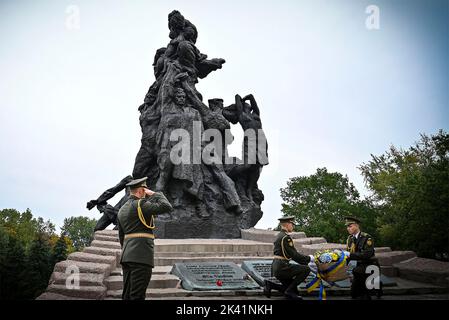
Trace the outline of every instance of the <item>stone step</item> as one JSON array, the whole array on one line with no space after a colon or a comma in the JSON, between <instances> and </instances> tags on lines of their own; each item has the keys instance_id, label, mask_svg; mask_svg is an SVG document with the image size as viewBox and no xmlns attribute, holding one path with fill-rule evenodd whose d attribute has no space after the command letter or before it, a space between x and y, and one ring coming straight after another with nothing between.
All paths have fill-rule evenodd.
<instances>
[{"instance_id":1,"label":"stone step","mask_svg":"<svg viewBox=\"0 0 449 320\"><path fill-rule=\"evenodd\" d=\"M262 289L250 290L241 290L237 291L231 290L222 290L200 291L191 291L185 290L181 288L162 288L160 289L147 289L146 293L146 297L150 299L155 298L160 298L173 299L185 297L221 297L225 299L229 297L242 296L260 296L264 293ZM116 298L121 298L122 290L108 290L106 295L107 299ZM273 292L273 296L277 294Z\"/></svg>"},{"instance_id":2,"label":"stone step","mask_svg":"<svg viewBox=\"0 0 449 320\"><path fill-rule=\"evenodd\" d=\"M116 237L118 238L118 230L103 230L99 231L96 231L94 235L101 235L105 236Z\"/></svg>"},{"instance_id":3,"label":"stone step","mask_svg":"<svg viewBox=\"0 0 449 320\"><path fill-rule=\"evenodd\" d=\"M155 266L171 266L177 263L186 263L207 262L233 262L240 265L243 261L250 260L272 260L272 255L269 256L226 256L204 257L170 257L154 258Z\"/></svg>"},{"instance_id":4,"label":"stone step","mask_svg":"<svg viewBox=\"0 0 449 320\"><path fill-rule=\"evenodd\" d=\"M98 247L114 249L121 249L121 246L119 242L108 241L94 240L93 240L90 246L93 247Z\"/></svg>"},{"instance_id":5,"label":"stone step","mask_svg":"<svg viewBox=\"0 0 449 320\"><path fill-rule=\"evenodd\" d=\"M120 255L121 251L121 249L115 249L100 247L87 247L82 251L85 253L95 254L97 255L110 256L117 257Z\"/></svg>"},{"instance_id":6,"label":"stone step","mask_svg":"<svg viewBox=\"0 0 449 320\"><path fill-rule=\"evenodd\" d=\"M279 233L279 231L268 230L264 230L260 229L251 228L249 229L245 229L241 230L241 235L242 239L249 240L258 241L268 243L273 243ZM306 238L306 234L303 232L293 232L289 235L294 239Z\"/></svg>"},{"instance_id":7,"label":"stone step","mask_svg":"<svg viewBox=\"0 0 449 320\"><path fill-rule=\"evenodd\" d=\"M246 296L255 298L264 297L262 289L236 291L228 290L191 291L185 290L181 288L167 288L165 289L148 289L146 292L147 299L157 299L161 298L166 299L182 299L187 297L198 298L207 298L212 299L216 298L225 299L242 297L242 298ZM383 288L384 295L408 295L431 294L442 294L447 293L447 288L439 287L434 285L421 283L399 278L394 278L393 280L399 285ZM333 287L325 289L328 296L347 296L349 300L350 292L350 288L344 288ZM122 290L108 290L106 299L120 299L122 294ZM299 289L300 295L308 299L317 297L318 293L318 289L311 293L307 293L306 289ZM272 290L272 299L282 296L279 292Z\"/></svg>"},{"instance_id":8,"label":"stone step","mask_svg":"<svg viewBox=\"0 0 449 320\"><path fill-rule=\"evenodd\" d=\"M375 253L391 252L393 250L389 247L376 247L375 249Z\"/></svg>"},{"instance_id":9,"label":"stone step","mask_svg":"<svg viewBox=\"0 0 449 320\"><path fill-rule=\"evenodd\" d=\"M303 245L300 247L296 248L298 252L299 252L305 255L312 255L321 250L333 250L335 249L346 250L346 246L345 244L331 243L316 243L318 244Z\"/></svg>"},{"instance_id":10,"label":"stone step","mask_svg":"<svg viewBox=\"0 0 449 320\"><path fill-rule=\"evenodd\" d=\"M79 286L79 288L67 288L66 285L52 284L47 287L47 292L54 293L70 297L89 299L101 300L105 298L107 290L105 286Z\"/></svg>"},{"instance_id":11,"label":"stone step","mask_svg":"<svg viewBox=\"0 0 449 320\"><path fill-rule=\"evenodd\" d=\"M117 234L117 236L111 236L99 234L95 233L94 238L94 240L104 241L115 242L119 243L119 239Z\"/></svg>"},{"instance_id":12,"label":"stone step","mask_svg":"<svg viewBox=\"0 0 449 320\"><path fill-rule=\"evenodd\" d=\"M91 299L86 299L73 297L51 292L45 292L36 298L36 300L93 300Z\"/></svg>"},{"instance_id":13,"label":"stone step","mask_svg":"<svg viewBox=\"0 0 449 320\"><path fill-rule=\"evenodd\" d=\"M187 257L187 258L192 257L215 257L238 256L243 256L241 257L258 255L259 256L268 256L273 255L273 251L272 250L268 251L260 252L262 251L254 252L159 252L155 251L155 258L168 258L172 257L176 258Z\"/></svg>"},{"instance_id":14,"label":"stone step","mask_svg":"<svg viewBox=\"0 0 449 320\"><path fill-rule=\"evenodd\" d=\"M104 276L103 274L95 273L80 273L78 276L80 286L103 286ZM50 284L66 285L68 279L69 284L75 283L73 282L74 274L70 274L58 272L54 272L51 277Z\"/></svg>"},{"instance_id":15,"label":"stone step","mask_svg":"<svg viewBox=\"0 0 449 320\"><path fill-rule=\"evenodd\" d=\"M378 260L380 265L383 266L391 266L396 263L410 259L416 257L416 254L412 251L393 251L389 252L384 252L376 253L376 255L375 255Z\"/></svg>"},{"instance_id":16,"label":"stone step","mask_svg":"<svg viewBox=\"0 0 449 320\"><path fill-rule=\"evenodd\" d=\"M273 248L273 244L254 241L250 240L234 239L155 239L155 252L161 253L162 252L174 252L178 253L187 252L223 252L227 253L238 252L272 252Z\"/></svg>"},{"instance_id":17,"label":"stone step","mask_svg":"<svg viewBox=\"0 0 449 320\"><path fill-rule=\"evenodd\" d=\"M316 244L327 243L326 239L322 237L305 237L307 238L294 239L293 242L294 242L295 248L299 248L300 246L307 245Z\"/></svg>"},{"instance_id":18,"label":"stone step","mask_svg":"<svg viewBox=\"0 0 449 320\"><path fill-rule=\"evenodd\" d=\"M399 263L394 263L393 266L397 271L398 275L402 278L425 283L429 283L434 284L440 286L449 287L449 262L438 261L438 260L415 257L411 259L403 261Z\"/></svg>"},{"instance_id":19,"label":"stone step","mask_svg":"<svg viewBox=\"0 0 449 320\"><path fill-rule=\"evenodd\" d=\"M171 265L169 266L155 266L153 269L152 274L155 275L170 274L171 270L172 270L172 266ZM113 270L110 275L113 276L121 275L122 269L123 268L119 267Z\"/></svg>"},{"instance_id":20,"label":"stone step","mask_svg":"<svg viewBox=\"0 0 449 320\"><path fill-rule=\"evenodd\" d=\"M77 269L81 273L90 273L103 274L106 276L108 276L114 267L109 264L78 261L70 260L66 260L57 263L54 268L54 272L68 273Z\"/></svg>"},{"instance_id":21,"label":"stone step","mask_svg":"<svg viewBox=\"0 0 449 320\"><path fill-rule=\"evenodd\" d=\"M392 266L381 266L381 274L388 277L396 277L398 276L397 269Z\"/></svg>"},{"instance_id":22,"label":"stone step","mask_svg":"<svg viewBox=\"0 0 449 320\"><path fill-rule=\"evenodd\" d=\"M169 274L165 274L163 275L152 275L151 280L149 284L149 288L176 288L180 280L177 276ZM118 275L116 276L111 276L106 279L105 284L109 290L123 290L123 280L122 276Z\"/></svg>"},{"instance_id":23,"label":"stone step","mask_svg":"<svg viewBox=\"0 0 449 320\"><path fill-rule=\"evenodd\" d=\"M116 263L117 258L114 256L108 256L93 254L88 253L84 252L74 252L67 257L68 260L80 261L83 262L102 263L111 265L115 265Z\"/></svg>"}]
</instances>

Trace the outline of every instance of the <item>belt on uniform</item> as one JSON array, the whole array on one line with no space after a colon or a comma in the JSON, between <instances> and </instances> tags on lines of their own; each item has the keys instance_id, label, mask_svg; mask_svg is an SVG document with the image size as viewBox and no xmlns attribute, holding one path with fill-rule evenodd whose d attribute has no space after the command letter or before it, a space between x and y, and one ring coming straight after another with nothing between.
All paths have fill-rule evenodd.
<instances>
[{"instance_id":1,"label":"belt on uniform","mask_svg":"<svg viewBox=\"0 0 449 320\"><path fill-rule=\"evenodd\" d=\"M155 238L154 234L144 233L132 233L130 234L126 234L124 237L125 241L126 239L135 238L148 238L153 239Z\"/></svg>"},{"instance_id":2,"label":"belt on uniform","mask_svg":"<svg viewBox=\"0 0 449 320\"><path fill-rule=\"evenodd\" d=\"M282 256L274 255L275 256L272 258L276 259L289 261L287 260L290 260Z\"/></svg>"}]
</instances>

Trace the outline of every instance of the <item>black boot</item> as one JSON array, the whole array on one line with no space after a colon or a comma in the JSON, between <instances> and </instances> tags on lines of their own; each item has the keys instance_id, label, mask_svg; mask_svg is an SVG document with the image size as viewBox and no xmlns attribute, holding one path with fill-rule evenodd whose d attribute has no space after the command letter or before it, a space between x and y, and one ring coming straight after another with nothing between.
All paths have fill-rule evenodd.
<instances>
[{"instance_id":1,"label":"black boot","mask_svg":"<svg viewBox=\"0 0 449 320\"><path fill-rule=\"evenodd\" d=\"M263 293L267 298L271 298L271 282L268 280L264 280L264 286Z\"/></svg>"},{"instance_id":2,"label":"black boot","mask_svg":"<svg viewBox=\"0 0 449 320\"><path fill-rule=\"evenodd\" d=\"M300 296L295 292L291 290L286 290L284 294L287 298L287 299L292 300L303 300L301 296Z\"/></svg>"}]
</instances>

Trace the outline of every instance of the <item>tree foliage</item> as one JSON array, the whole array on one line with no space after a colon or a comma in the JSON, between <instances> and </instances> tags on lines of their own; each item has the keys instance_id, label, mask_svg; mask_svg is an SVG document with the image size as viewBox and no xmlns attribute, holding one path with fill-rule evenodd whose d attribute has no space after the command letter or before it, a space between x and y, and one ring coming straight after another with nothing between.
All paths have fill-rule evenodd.
<instances>
[{"instance_id":1,"label":"tree foliage","mask_svg":"<svg viewBox=\"0 0 449 320\"><path fill-rule=\"evenodd\" d=\"M34 218L29 209L22 213L14 209L4 209L0 211L0 300L7 299L34 299L46 289L50 277L55 263L65 259L69 253L73 251L72 241L64 234L58 237L55 233L55 226L49 221L45 221L40 217Z\"/></svg>"},{"instance_id":2,"label":"tree foliage","mask_svg":"<svg viewBox=\"0 0 449 320\"><path fill-rule=\"evenodd\" d=\"M61 261L66 260L67 257L69 253L69 243L71 243L70 239L63 234L61 234L61 235L57 240L53 247L52 254L52 260L53 264L54 264Z\"/></svg>"},{"instance_id":3,"label":"tree foliage","mask_svg":"<svg viewBox=\"0 0 449 320\"><path fill-rule=\"evenodd\" d=\"M46 234L38 234L31 244L24 268L25 272L26 272L24 284L28 284L25 289L25 294L27 298L33 299L40 295L46 288L53 269L53 265L52 251Z\"/></svg>"},{"instance_id":4,"label":"tree foliage","mask_svg":"<svg viewBox=\"0 0 449 320\"><path fill-rule=\"evenodd\" d=\"M90 244L93 238L93 231L95 226L97 222L95 219L91 219L87 217L80 216L78 217L72 217L64 219L63 227L61 228L62 232L68 236L71 240L76 250L78 251Z\"/></svg>"},{"instance_id":5,"label":"tree foliage","mask_svg":"<svg viewBox=\"0 0 449 320\"><path fill-rule=\"evenodd\" d=\"M347 237L344 221L344 216L353 215L360 217L364 222L364 229L368 232L375 233L375 209L371 207L370 203L360 199L360 195L353 184L349 182L348 177L336 172L328 172L326 168L319 168L315 174L308 176L295 177L289 180L286 188L281 189L281 196L284 202L282 205L282 212L286 215L291 215L295 216L298 223L297 231L304 231L310 236L321 236L332 242L344 242Z\"/></svg>"},{"instance_id":6,"label":"tree foliage","mask_svg":"<svg viewBox=\"0 0 449 320\"><path fill-rule=\"evenodd\" d=\"M45 221L40 217L34 218L30 210L28 209L22 213L14 209L4 209L0 211L0 227L3 227L6 233L14 237L23 243L26 249L28 249L34 240L37 233L42 234L47 234L52 235L55 231L55 226L49 220Z\"/></svg>"},{"instance_id":7,"label":"tree foliage","mask_svg":"<svg viewBox=\"0 0 449 320\"><path fill-rule=\"evenodd\" d=\"M394 248L413 250L420 256L435 258L447 257L448 252L449 206L449 134L441 130L437 134L432 136L422 135L420 140L407 150L399 149L393 146L386 152L379 156L372 155L372 160L359 166L367 186L373 193L372 200L379 209L380 214L379 225L379 232L381 237Z\"/></svg>"}]
</instances>

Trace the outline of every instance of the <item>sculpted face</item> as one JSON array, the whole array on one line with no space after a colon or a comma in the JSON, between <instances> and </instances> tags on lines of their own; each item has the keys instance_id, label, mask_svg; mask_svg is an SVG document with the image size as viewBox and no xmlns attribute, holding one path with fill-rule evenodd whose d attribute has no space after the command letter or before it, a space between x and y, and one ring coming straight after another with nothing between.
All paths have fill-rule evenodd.
<instances>
[{"instance_id":1,"label":"sculpted face","mask_svg":"<svg viewBox=\"0 0 449 320\"><path fill-rule=\"evenodd\" d=\"M177 89L175 93L175 100L176 104L180 106L184 106L185 105L185 101L186 97L184 90L180 89Z\"/></svg>"},{"instance_id":2,"label":"sculpted face","mask_svg":"<svg viewBox=\"0 0 449 320\"><path fill-rule=\"evenodd\" d=\"M223 108L223 100L219 99L213 99L209 100L209 108L214 112L222 112Z\"/></svg>"}]
</instances>

